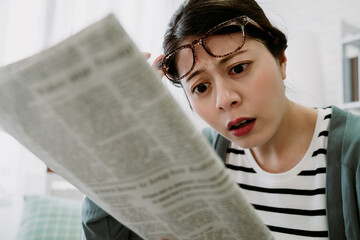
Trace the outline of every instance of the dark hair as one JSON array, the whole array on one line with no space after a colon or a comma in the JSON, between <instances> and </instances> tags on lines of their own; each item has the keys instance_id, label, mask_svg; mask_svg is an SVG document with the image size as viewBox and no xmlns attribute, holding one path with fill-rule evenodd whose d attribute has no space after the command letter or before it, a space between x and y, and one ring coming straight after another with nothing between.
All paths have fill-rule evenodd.
<instances>
[{"instance_id":1,"label":"dark hair","mask_svg":"<svg viewBox=\"0 0 360 240\"><path fill-rule=\"evenodd\" d=\"M262 9L255 0L189 0L184 2L174 14L168 26L168 28L165 34L163 44L164 53L165 55L175 50L186 37L193 36L201 36L213 27L225 21L239 16L246 15L259 24L260 24L265 31L259 29L249 24L247 25L245 29L247 37L259 40L265 45L275 58L282 58L284 51L287 46L287 40L285 34L271 24ZM179 82L173 82L177 86L179 86Z\"/></svg>"}]
</instances>

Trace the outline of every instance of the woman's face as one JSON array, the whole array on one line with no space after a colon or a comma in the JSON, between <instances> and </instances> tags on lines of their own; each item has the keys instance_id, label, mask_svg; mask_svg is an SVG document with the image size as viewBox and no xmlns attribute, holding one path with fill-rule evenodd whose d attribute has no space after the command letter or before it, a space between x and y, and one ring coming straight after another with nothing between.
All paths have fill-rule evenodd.
<instances>
[{"instance_id":1,"label":"woman's face","mask_svg":"<svg viewBox=\"0 0 360 240\"><path fill-rule=\"evenodd\" d=\"M287 100L285 96L283 81L286 76L286 59L285 55L281 60L275 58L261 42L248 38L242 48L236 53L223 58L215 58L208 55L202 47L196 46L196 53L197 57L195 67L189 76L181 80L184 89L195 112L213 128L221 134L238 145L245 148L251 148L256 147L271 141L277 133L284 114ZM183 54L178 59L177 66L180 73L186 64L186 59L191 59L193 56ZM223 36L217 36L214 47L219 49L226 47L227 43L223 41ZM189 43L195 39L186 39L182 44Z\"/></svg>"}]
</instances>

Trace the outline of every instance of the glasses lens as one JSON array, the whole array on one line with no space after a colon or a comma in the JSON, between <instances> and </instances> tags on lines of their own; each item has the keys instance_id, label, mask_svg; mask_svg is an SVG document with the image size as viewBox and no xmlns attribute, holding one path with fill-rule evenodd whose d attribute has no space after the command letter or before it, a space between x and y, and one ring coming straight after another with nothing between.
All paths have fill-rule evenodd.
<instances>
[{"instance_id":1,"label":"glasses lens","mask_svg":"<svg viewBox=\"0 0 360 240\"><path fill-rule=\"evenodd\" d=\"M194 59L192 51L190 47L185 47L169 55L168 56L168 57L164 59L164 63L166 67L166 76L172 80L176 80L182 77L187 74L191 70L194 63Z\"/></svg>"},{"instance_id":2,"label":"glasses lens","mask_svg":"<svg viewBox=\"0 0 360 240\"><path fill-rule=\"evenodd\" d=\"M230 25L219 28L213 31L205 40L205 46L208 51L214 55L218 57L230 54L240 49L243 44L245 39L242 26L236 24Z\"/></svg>"}]
</instances>

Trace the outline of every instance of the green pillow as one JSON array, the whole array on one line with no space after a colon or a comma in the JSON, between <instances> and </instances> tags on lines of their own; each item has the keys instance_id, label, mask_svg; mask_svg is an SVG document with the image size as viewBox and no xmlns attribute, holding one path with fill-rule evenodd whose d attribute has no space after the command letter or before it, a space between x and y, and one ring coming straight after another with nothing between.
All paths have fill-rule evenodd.
<instances>
[{"instance_id":1,"label":"green pillow","mask_svg":"<svg viewBox=\"0 0 360 240\"><path fill-rule=\"evenodd\" d=\"M46 196L32 195L26 195L24 198L24 207L22 219L18 230L16 240L23 240L77 240L81 239L82 232L81 219L81 201Z\"/></svg>"}]
</instances>

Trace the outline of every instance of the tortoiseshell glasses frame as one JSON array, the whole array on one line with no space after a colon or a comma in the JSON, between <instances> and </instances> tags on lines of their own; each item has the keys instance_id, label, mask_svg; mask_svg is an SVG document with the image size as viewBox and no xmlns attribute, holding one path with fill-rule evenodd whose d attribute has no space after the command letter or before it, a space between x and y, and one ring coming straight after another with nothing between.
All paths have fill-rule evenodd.
<instances>
[{"instance_id":1,"label":"tortoiseshell glasses frame","mask_svg":"<svg viewBox=\"0 0 360 240\"><path fill-rule=\"evenodd\" d=\"M219 24L214 27L205 33L203 36L189 44L182 45L170 53L163 57L161 64L161 68L165 76L170 80L174 82L178 82L182 79L186 77L191 73L195 66L196 61L196 57L195 46L200 44L208 54L213 57L217 58L221 58L232 54L240 50L243 46L245 42L246 35L245 34L245 26L249 23L253 25L262 30L264 30L260 25L253 20L247 16L243 15L226 21ZM212 36L216 35L223 30L228 27L233 27L231 26L238 27L241 32L241 41L237 47L231 51L220 54L215 54L210 48L207 44L207 40ZM185 50L191 50L193 59L191 60L193 61L190 69L183 74L179 76L172 74L172 72L176 72L176 70L171 68L171 67L175 68L176 62L176 56L179 52Z\"/></svg>"}]
</instances>

